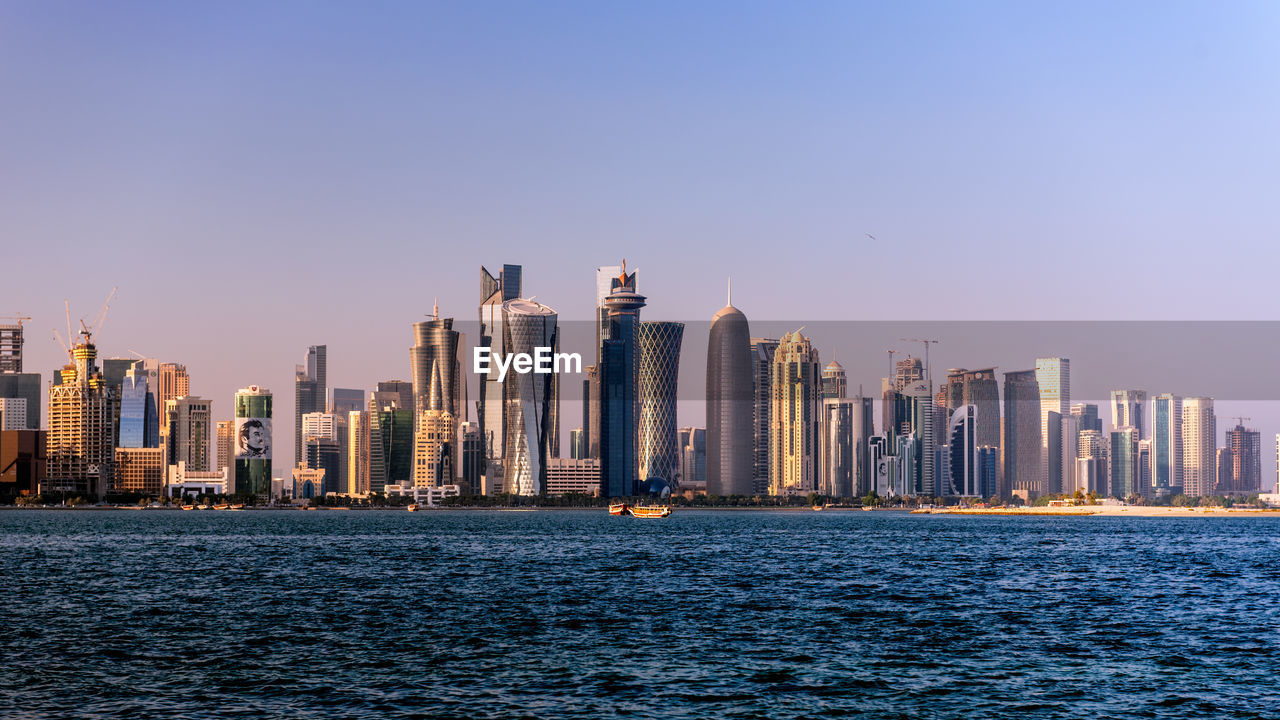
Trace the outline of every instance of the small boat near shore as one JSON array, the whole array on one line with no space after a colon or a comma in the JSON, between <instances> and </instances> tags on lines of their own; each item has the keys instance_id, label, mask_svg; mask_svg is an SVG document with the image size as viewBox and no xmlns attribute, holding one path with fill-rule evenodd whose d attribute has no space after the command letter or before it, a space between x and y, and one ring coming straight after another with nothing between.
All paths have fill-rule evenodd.
<instances>
[{"instance_id":1,"label":"small boat near shore","mask_svg":"<svg viewBox=\"0 0 1280 720\"><path fill-rule=\"evenodd\" d=\"M611 515L629 515L633 517L644 518L661 518L669 516L671 512L670 506L635 506L624 503L614 503L609 506L609 511Z\"/></svg>"},{"instance_id":2,"label":"small boat near shore","mask_svg":"<svg viewBox=\"0 0 1280 720\"><path fill-rule=\"evenodd\" d=\"M416 512L420 510L419 506L415 503L411 503L413 504L408 505L406 509L410 512Z\"/></svg>"}]
</instances>

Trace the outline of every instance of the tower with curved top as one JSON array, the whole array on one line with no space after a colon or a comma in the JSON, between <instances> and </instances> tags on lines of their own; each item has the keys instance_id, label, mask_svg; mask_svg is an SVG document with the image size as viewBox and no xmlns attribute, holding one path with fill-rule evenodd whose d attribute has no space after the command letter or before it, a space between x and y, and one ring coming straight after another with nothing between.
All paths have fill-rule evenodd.
<instances>
[{"instance_id":1,"label":"tower with curved top","mask_svg":"<svg viewBox=\"0 0 1280 720\"><path fill-rule=\"evenodd\" d=\"M746 316L731 304L731 294L726 305L712 317L708 341L706 383L706 462L707 494L712 495L749 495L753 493L754 450L753 445L754 398L750 330Z\"/></svg>"}]
</instances>

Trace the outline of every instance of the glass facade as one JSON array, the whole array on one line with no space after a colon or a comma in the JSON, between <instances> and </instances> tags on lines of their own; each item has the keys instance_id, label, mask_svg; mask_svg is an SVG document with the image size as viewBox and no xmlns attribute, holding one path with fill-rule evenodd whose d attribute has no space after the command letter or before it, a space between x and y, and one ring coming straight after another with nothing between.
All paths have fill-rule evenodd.
<instances>
[{"instance_id":1,"label":"glass facade","mask_svg":"<svg viewBox=\"0 0 1280 720\"><path fill-rule=\"evenodd\" d=\"M235 399L235 417L237 421L237 450L234 465L234 493L238 495L264 497L270 497L272 489L270 443L273 397L269 390L254 385L237 392ZM240 431L246 428L258 427L264 431L263 446L255 445L247 452Z\"/></svg>"},{"instance_id":2,"label":"glass facade","mask_svg":"<svg viewBox=\"0 0 1280 720\"><path fill-rule=\"evenodd\" d=\"M684 324L676 322L640 322L639 327L640 361L639 478L645 480L655 477L661 478L673 485L678 475L680 447L677 432L677 390L680 353Z\"/></svg>"},{"instance_id":3,"label":"glass facade","mask_svg":"<svg viewBox=\"0 0 1280 720\"><path fill-rule=\"evenodd\" d=\"M538 495L546 492L546 464L552 453L552 434L559 431L555 421L558 402L558 373L509 373L505 381L506 413L506 435L503 461L504 485L507 492L522 495ZM517 299L503 303L504 345L507 353L534 356L538 348L558 349L558 315L551 308L531 300Z\"/></svg>"}]
</instances>

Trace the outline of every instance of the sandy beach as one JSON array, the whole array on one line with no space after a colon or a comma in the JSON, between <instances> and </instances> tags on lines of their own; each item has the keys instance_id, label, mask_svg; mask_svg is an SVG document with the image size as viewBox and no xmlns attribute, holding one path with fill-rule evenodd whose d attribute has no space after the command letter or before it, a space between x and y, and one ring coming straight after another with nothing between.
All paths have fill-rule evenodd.
<instances>
[{"instance_id":1,"label":"sandy beach","mask_svg":"<svg viewBox=\"0 0 1280 720\"><path fill-rule=\"evenodd\" d=\"M1182 507L1094 505L1090 506L1058 507L992 508L971 509L961 508L946 508L917 510L912 512L920 514L1001 515L1094 516L1169 517L1219 517L1268 516L1280 518L1280 509L1235 508L1209 507L1204 508Z\"/></svg>"}]
</instances>

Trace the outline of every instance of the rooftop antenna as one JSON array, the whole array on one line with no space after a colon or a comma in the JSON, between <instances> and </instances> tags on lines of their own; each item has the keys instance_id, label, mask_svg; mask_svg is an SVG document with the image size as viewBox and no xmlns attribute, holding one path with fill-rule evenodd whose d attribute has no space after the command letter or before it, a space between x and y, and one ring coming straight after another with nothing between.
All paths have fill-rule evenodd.
<instances>
[{"instance_id":1,"label":"rooftop antenna","mask_svg":"<svg viewBox=\"0 0 1280 720\"><path fill-rule=\"evenodd\" d=\"M438 296L433 299L433 311L432 315L434 321L439 319L438 308Z\"/></svg>"},{"instance_id":2,"label":"rooftop antenna","mask_svg":"<svg viewBox=\"0 0 1280 720\"><path fill-rule=\"evenodd\" d=\"M727 288L727 305L732 307L732 286L731 275L727 280L728 283Z\"/></svg>"}]
</instances>

